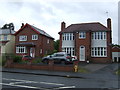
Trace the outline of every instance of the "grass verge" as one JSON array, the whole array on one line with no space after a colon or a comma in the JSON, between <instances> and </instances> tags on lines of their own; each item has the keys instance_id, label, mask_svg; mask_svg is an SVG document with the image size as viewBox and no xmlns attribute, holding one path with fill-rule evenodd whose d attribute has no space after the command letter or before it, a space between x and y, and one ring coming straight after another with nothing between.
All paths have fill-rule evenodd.
<instances>
[{"instance_id":1,"label":"grass verge","mask_svg":"<svg viewBox=\"0 0 120 90\"><path fill-rule=\"evenodd\" d=\"M116 69L116 74L119 75L120 75L120 69L118 69L117 71Z\"/></svg>"},{"instance_id":2,"label":"grass verge","mask_svg":"<svg viewBox=\"0 0 120 90\"><path fill-rule=\"evenodd\" d=\"M78 72L83 73L89 73L90 71L84 68L80 67L78 67Z\"/></svg>"}]
</instances>

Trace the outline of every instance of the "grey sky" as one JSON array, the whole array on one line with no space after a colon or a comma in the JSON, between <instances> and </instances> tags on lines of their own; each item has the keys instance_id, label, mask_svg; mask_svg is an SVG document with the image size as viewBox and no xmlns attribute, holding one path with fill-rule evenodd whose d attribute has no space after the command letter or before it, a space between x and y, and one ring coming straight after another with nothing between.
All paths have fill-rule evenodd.
<instances>
[{"instance_id":1,"label":"grey sky","mask_svg":"<svg viewBox=\"0 0 120 90\"><path fill-rule=\"evenodd\" d=\"M13 22L15 26L15 30L17 31L20 27L22 22L23 23L28 23L37 27L44 30L46 32L56 39L60 39L59 38L58 32L60 31L60 26L62 21L66 22L66 24L67 26L71 24L78 23L98 22L99 22L105 25L106 27L106 21L109 16L112 20L112 29L113 43L118 43L118 1L116 0L104 0L88 1L90 2L79 0L74 0L74 2L70 0L62 0L58 1L52 0L34 0L29 1L27 0L23 0L17 1L19 0L6 1L0 0L1 1L0 10L0 27L7 23ZM106 12L109 12L107 16Z\"/></svg>"}]
</instances>

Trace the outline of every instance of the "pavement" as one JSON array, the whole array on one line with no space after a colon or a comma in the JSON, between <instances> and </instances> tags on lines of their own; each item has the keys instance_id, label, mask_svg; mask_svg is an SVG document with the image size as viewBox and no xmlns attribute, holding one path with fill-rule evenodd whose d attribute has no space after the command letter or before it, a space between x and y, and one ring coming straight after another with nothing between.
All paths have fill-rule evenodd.
<instances>
[{"instance_id":1,"label":"pavement","mask_svg":"<svg viewBox=\"0 0 120 90\"><path fill-rule=\"evenodd\" d=\"M91 72L87 73L73 72L66 72L58 71L54 71L38 70L34 70L24 69L8 68L4 68L3 66L2 71L3 72L15 73L28 74L40 75L53 76L63 77L72 78L89 78L93 79L92 78L96 79L100 78L98 79L105 79L110 80L115 79L113 80L118 80L118 75L115 74L115 70L117 70L120 65L120 64L116 63L112 63L114 64L79 64L80 67L87 69Z\"/></svg>"}]
</instances>

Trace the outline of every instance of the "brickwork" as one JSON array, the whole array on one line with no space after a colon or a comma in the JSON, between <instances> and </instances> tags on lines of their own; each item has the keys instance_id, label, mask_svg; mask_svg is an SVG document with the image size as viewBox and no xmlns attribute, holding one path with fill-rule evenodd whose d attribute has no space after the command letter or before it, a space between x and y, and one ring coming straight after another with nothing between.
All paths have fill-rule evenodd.
<instances>
[{"instance_id":1,"label":"brickwork","mask_svg":"<svg viewBox=\"0 0 120 90\"><path fill-rule=\"evenodd\" d=\"M27 25L19 31L18 32L15 36L15 51L16 55L30 55L30 48L35 48L35 57L42 57L46 54L48 54L52 52L53 52L54 48L53 41L55 39L51 38L50 38L41 34L40 34L33 30ZM30 45L26 46L27 50L27 53L23 54L20 54L16 53L16 46L18 45L19 47L19 43L28 43L26 42L33 43L34 43L34 46L28 46ZM19 36L21 36L22 35L26 35L27 37L27 41L19 41ZM37 33L38 37L38 40L32 40L32 35L36 35ZM47 43L47 41L49 38L49 43Z\"/></svg>"}]
</instances>

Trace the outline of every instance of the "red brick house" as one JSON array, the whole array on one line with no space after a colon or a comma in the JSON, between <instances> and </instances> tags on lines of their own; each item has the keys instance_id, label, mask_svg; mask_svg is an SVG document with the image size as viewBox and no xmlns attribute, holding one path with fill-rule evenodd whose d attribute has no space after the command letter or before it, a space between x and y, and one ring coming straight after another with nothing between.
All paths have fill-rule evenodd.
<instances>
[{"instance_id":1,"label":"red brick house","mask_svg":"<svg viewBox=\"0 0 120 90\"><path fill-rule=\"evenodd\" d=\"M42 57L47 54L49 54L53 52L54 48L53 44L54 38L52 37L48 34L42 30L38 28L28 24L26 24L22 26L15 34L15 51L16 55L29 55L33 57Z\"/></svg>"},{"instance_id":2,"label":"red brick house","mask_svg":"<svg viewBox=\"0 0 120 90\"><path fill-rule=\"evenodd\" d=\"M112 58L113 62L120 62L120 47L118 46L113 46L112 49Z\"/></svg>"},{"instance_id":3,"label":"red brick house","mask_svg":"<svg viewBox=\"0 0 120 90\"><path fill-rule=\"evenodd\" d=\"M110 63L112 60L112 56L111 47L112 43L111 32L111 20L109 17L107 20L107 27L98 22L88 23L72 24L70 26L66 27L66 23L64 22L61 23L61 31L59 32L60 38L60 44L59 51L64 51L72 55L78 56L77 57L80 62L85 62L87 61L99 63Z\"/></svg>"}]
</instances>

